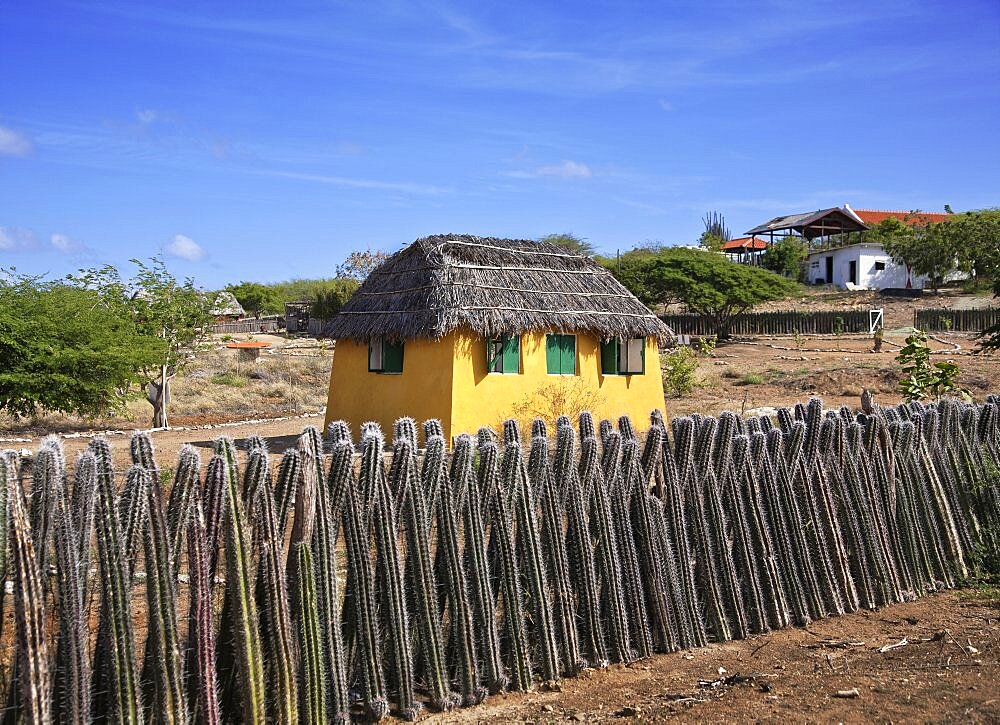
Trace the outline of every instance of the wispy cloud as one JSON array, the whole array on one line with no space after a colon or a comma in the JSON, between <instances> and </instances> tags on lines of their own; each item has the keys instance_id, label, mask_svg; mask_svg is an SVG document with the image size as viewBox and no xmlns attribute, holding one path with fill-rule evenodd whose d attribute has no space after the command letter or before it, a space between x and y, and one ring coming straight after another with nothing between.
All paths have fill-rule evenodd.
<instances>
[{"instance_id":1,"label":"wispy cloud","mask_svg":"<svg viewBox=\"0 0 1000 725\"><path fill-rule=\"evenodd\" d=\"M34 149L34 143L25 135L8 127L0 126L0 155L23 157L30 155Z\"/></svg>"},{"instance_id":2,"label":"wispy cloud","mask_svg":"<svg viewBox=\"0 0 1000 725\"><path fill-rule=\"evenodd\" d=\"M153 109L148 108L137 110L135 116L139 123L146 125L153 123L158 120L160 116L159 112Z\"/></svg>"},{"instance_id":3,"label":"wispy cloud","mask_svg":"<svg viewBox=\"0 0 1000 725\"><path fill-rule=\"evenodd\" d=\"M85 244L63 233L53 233L50 237L50 246L57 251L65 255L77 258L89 257L93 255L93 250Z\"/></svg>"},{"instance_id":4,"label":"wispy cloud","mask_svg":"<svg viewBox=\"0 0 1000 725\"><path fill-rule=\"evenodd\" d=\"M569 180L591 178L594 174L591 168L583 163L566 159L557 164L541 166L531 170L516 170L503 174L512 178L523 178L554 177Z\"/></svg>"},{"instance_id":5,"label":"wispy cloud","mask_svg":"<svg viewBox=\"0 0 1000 725\"><path fill-rule=\"evenodd\" d=\"M0 227L0 250L9 252L22 251L34 248L37 242L36 238L31 230L15 227Z\"/></svg>"},{"instance_id":6,"label":"wispy cloud","mask_svg":"<svg viewBox=\"0 0 1000 725\"><path fill-rule=\"evenodd\" d=\"M199 244L189 237L178 233L166 247L165 251L172 256L190 261L196 262L202 260L206 255L205 251Z\"/></svg>"},{"instance_id":7,"label":"wispy cloud","mask_svg":"<svg viewBox=\"0 0 1000 725\"><path fill-rule=\"evenodd\" d=\"M664 99L660 99L658 102L659 107L666 112L671 112L675 110L674 105L668 101Z\"/></svg>"},{"instance_id":8,"label":"wispy cloud","mask_svg":"<svg viewBox=\"0 0 1000 725\"><path fill-rule=\"evenodd\" d=\"M276 171L259 171L258 174L352 188L391 191L422 195L436 195L448 193L451 189L432 185L404 182L394 182L329 175L294 172Z\"/></svg>"}]
</instances>

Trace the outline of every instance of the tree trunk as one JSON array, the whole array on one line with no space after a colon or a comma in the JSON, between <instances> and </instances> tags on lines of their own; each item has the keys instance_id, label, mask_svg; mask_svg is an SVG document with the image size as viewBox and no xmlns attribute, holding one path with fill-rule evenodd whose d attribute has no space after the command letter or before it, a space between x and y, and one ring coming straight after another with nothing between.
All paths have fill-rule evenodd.
<instances>
[{"instance_id":1,"label":"tree trunk","mask_svg":"<svg viewBox=\"0 0 1000 725\"><path fill-rule=\"evenodd\" d=\"M153 408L153 415L151 425L152 428L164 428L168 427L167 408L169 401L169 379L162 379L156 381L150 382L147 388L147 399Z\"/></svg>"}]
</instances>

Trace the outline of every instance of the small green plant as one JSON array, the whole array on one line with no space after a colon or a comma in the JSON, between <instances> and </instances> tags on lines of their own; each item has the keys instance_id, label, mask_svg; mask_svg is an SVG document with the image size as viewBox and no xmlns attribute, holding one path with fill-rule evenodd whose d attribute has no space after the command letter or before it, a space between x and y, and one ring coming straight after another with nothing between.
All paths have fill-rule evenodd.
<instances>
[{"instance_id":1,"label":"small green plant","mask_svg":"<svg viewBox=\"0 0 1000 725\"><path fill-rule=\"evenodd\" d=\"M222 336L221 341L225 343L233 342L235 338L231 335L227 334Z\"/></svg>"},{"instance_id":2,"label":"small green plant","mask_svg":"<svg viewBox=\"0 0 1000 725\"><path fill-rule=\"evenodd\" d=\"M798 329L794 329L794 340L795 346L797 351L801 352L804 346L805 338L801 334Z\"/></svg>"},{"instance_id":3,"label":"small green plant","mask_svg":"<svg viewBox=\"0 0 1000 725\"><path fill-rule=\"evenodd\" d=\"M937 399L949 393L957 394L964 399L971 400L971 396L967 389L957 387L956 381L960 373L958 365L952 361L930 362L931 351L927 344L927 334L918 330L906 338L906 344L896 357L896 361L901 364L904 377L899 383L905 399L909 401L918 401L933 397Z\"/></svg>"},{"instance_id":4,"label":"small green plant","mask_svg":"<svg viewBox=\"0 0 1000 725\"><path fill-rule=\"evenodd\" d=\"M938 319L939 325L943 330L947 332L951 331L953 326L953 322L951 318L942 314Z\"/></svg>"},{"instance_id":5,"label":"small green plant","mask_svg":"<svg viewBox=\"0 0 1000 725\"><path fill-rule=\"evenodd\" d=\"M245 387L250 383L248 378L232 371L227 371L223 373L215 375L211 379L212 384L222 385L239 388Z\"/></svg>"},{"instance_id":6,"label":"small green plant","mask_svg":"<svg viewBox=\"0 0 1000 725\"><path fill-rule=\"evenodd\" d=\"M840 350L840 339L845 331L845 325L844 318L838 315L833 322L833 334L835 335L837 342L837 349Z\"/></svg>"},{"instance_id":7,"label":"small green plant","mask_svg":"<svg viewBox=\"0 0 1000 725\"><path fill-rule=\"evenodd\" d=\"M762 373L754 372L746 374L735 383L736 385L740 386L757 385L765 383L765 377Z\"/></svg>"},{"instance_id":8,"label":"small green plant","mask_svg":"<svg viewBox=\"0 0 1000 725\"><path fill-rule=\"evenodd\" d=\"M713 354L717 344L716 338L710 337L702 337L697 339L695 344L697 349L698 354L708 357Z\"/></svg>"},{"instance_id":9,"label":"small green plant","mask_svg":"<svg viewBox=\"0 0 1000 725\"><path fill-rule=\"evenodd\" d=\"M696 374L698 363L695 357L695 352L689 347L680 346L666 354L661 355L661 367L663 375L664 392L667 396L676 397L681 397L692 392L697 385Z\"/></svg>"},{"instance_id":10,"label":"small green plant","mask_svg":"<svg viewBox=\"0 0 1000 725\"><path fill-rule=\"evenodd\" d=\"M881 352L882 347L884 338L884 328L880 327L874 331L873 336L873 352Z\"/></svg>"}]
</instances>

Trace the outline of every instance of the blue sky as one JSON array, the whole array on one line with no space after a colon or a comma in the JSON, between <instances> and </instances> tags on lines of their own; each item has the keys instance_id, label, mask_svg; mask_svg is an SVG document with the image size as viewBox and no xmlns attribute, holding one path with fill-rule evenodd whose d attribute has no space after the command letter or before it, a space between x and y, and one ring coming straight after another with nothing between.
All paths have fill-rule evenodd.
<instances>
[{"instance_id":1,"label":"blue sky","mask_svg":"<svg viewBox=\"0 0 1000 725\"><path fill-rule=\"evenodd\" d=\"M963 209L1000 205L1000 2L809 3L549 2L133 2L58 3L37 0L0 5L0 266L56 276L86 266L163 253L174 273L213 287L236 281L329 275L351 249L397 249L421 235L447 232L525 238L572 231L609 253L645 242L689 243L699 236L703 214L717 209L737 233L777 215L849 203L856 208Z\"/></svg>"}]
</instances>

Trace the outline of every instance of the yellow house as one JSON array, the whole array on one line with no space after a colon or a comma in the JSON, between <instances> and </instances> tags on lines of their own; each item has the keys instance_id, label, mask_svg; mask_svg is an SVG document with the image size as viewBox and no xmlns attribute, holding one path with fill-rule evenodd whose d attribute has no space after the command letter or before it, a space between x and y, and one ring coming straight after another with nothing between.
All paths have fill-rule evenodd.
<instances>
[{"instance_id":1,"label":"yellow house","mask_svg":"<svg viewBox=\"0 0 1000 725\"><path fill-rule=\"evenodd\" d=\"M375 421L388 433L397 418L440 419L447 439L485 426L496 427L506 418L547 418L589 410L597 417L613 419L628 414L639 431L648 428L650 411L663 408L664 397L658 357L659 345L673 342L671 330L595 261L553 244L458 235L444 235L421 238L377 267L329 324L326 332L336 340L325 423L344 419L356 432L364 422Z\"/></svg>"}]
</instances>

